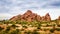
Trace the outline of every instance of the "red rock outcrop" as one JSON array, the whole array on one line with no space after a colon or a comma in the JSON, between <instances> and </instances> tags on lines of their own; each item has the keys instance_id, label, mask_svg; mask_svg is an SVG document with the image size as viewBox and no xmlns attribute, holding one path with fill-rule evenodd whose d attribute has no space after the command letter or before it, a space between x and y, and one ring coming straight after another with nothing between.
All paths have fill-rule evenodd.
<instances>
[{"instance_id":1,"label":"red rock outcrop","mask_svg":"<svg viewBox=\"0 0 60 34\"><path fill-rule=\"evenodd\" d=\"M15 16L10 19L12 21L17 20L17 17Z\"/></svg>"},{"instance_id":2,"label":"red rock outcrop","mask_svg":"<svg viewBox=\"0 0 60 34\"><path fill-rule=\"evenodd\" d=\"M15 20L24 20L30 22L35 20L40 21L44 20L45 21L50 21L51 19L49 14L48 12L45 16L41 17L41 16L34 13L33 14L31 10L28 10L27 12L22 15L18 15L11 18L10 20L14 21Z\"/></svg>"},{"instance_id":3,"label":"red rock outcrop","mask_svg":"<svg viewBox=\"0 0 60 34\"><path fill-rule=\"evenodd\" d=\"M60 20L60 16L59 16L57 20Z\"/></svg>"},{"instance_id":4,"label":"red rock outcrop","mask_svg":"<svg viewBox=\"0 0 60 34\"><path fill-rule=\"evenodd\" d=\"M43 18L39 15L37 15L36 19L37 21L41 21L42 19Z\"/></svg>"},{"instance_id":5,"label":"red rock outcrop","mask_svg":"<svg viewBox=\"0 0 60 34\"><path fill-rule=\"evenodd\" d=\"M52 20L51 19L50 15L49 14L48 12L45 16L45 20L48 21Z\"/></svg>"}]
</instances>

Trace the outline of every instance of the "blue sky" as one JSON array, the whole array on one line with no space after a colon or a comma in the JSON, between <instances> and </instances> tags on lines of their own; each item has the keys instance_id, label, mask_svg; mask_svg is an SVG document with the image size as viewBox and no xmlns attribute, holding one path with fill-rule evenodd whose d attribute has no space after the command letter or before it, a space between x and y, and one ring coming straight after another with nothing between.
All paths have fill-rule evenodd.
<instances>
[{"instance_id":1,"label":"blue sky","mask_svg":"<svg viewBox=\"0 0 60 34\"><path fill-rule=\"evenodd\" d=\"M60 17L60 0L0 0L0 19L7 19L12 17L16 15L25 13L27 10L31 10L35 13L39 14L39 15L43 16L47 13L49 13L50 14L52 19L54 19L58 18L59 15Z\"/></svg>"}]
</instances>

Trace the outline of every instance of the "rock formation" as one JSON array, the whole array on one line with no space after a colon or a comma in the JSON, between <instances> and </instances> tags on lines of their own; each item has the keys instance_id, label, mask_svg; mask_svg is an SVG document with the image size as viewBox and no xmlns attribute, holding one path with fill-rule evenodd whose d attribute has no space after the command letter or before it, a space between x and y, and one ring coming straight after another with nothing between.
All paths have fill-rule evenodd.
<instances>
[{"instance_id":1,"label":"rock formation","mask_svg":"<svg viewBox=\"0 0 60 34\"><path fill-rule=\"evenodd\" d=\"M48 12L45 16L41 17L41 16L34 13L33 14L31 10L28 10L27 12L22 15L18 15L13 17L10 19L11 21L20 20L24 20L30 22L35 20L39 21L43 21L41 20L46 21L50 21L51 19L49 14Z\"/></svg>"},{"instance_id":2,"label":"rock formation","mask_svg":"<svg viewBox=\"0 0 60 34\"><path fill-rule=\"evenodd\" d=\"M45 20L48 21L52 20L51 19L49 14L48 12L45 16Z\"/></svg>"},{"instance_id":3,"label":"rock formation","mask_svg":"<svg viewBox=\"0 0 60 34\"><path fill-rule=\"evenodd\" d=\"M57 20L60 20L60 16L59 16Z\"/></svg>"}]
</instances>

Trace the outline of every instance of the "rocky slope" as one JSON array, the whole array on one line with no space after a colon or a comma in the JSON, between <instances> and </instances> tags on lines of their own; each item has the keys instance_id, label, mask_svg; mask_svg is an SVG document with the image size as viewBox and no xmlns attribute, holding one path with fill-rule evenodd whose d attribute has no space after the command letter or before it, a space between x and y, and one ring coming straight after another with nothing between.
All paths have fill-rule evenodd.
<instances>
[{"instance_id":1,"label":"rocky slope","mask_svg":"<svg viewBox=\"0 0 60 34\"><path fill-rule=\"evenodd\" d=\"M13 17L10 19L11 21L20 20L24 20L30 22L35 20L40 21L50 21L51 19L50 15L49 14L48 12L45 16L42 16L38 15L34 13L33 14L31 10L28 10L27 12L22 15L18 15Z\"/></svg>"}]
</instances>

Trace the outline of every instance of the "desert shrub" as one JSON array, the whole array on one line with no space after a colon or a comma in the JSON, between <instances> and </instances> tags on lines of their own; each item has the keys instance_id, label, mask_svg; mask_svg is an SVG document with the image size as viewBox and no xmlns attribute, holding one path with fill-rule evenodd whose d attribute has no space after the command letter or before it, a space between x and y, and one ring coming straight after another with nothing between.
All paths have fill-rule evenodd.
<instances>
[{"instance_id":1,"label":"desert shrub","mask_svg":"<svg viewBox=\"0 0 60 34\"><path fill-rule=\"evenodd\" d=\"M39 32L35 31L33 31L32 34L39 34Z\"/></svg>"},{"instance_id":2,"label":"desert shrub","mask_svg":"<svg viewBox=\"0 0 60 34\"><path fill-rule=\"evenodd\" d=\"M56 28L55 30L60 31L60 28Z\"/></svg>"},{"instance_id":3,"label":"desert shrub","mask_svg":"<svg viewBox=\"0 0 60 34\"><path fill-rule=\"evenodd\" d=\"M11 27L16 28L17 27L14 23Z\"/></svg>"},{"instance_id":4,"label":"desert shrub","mask_svg":"<svg viewBox=\"0 0 60 34\"><path fill-rule=\"evenodd\" d=\"M20 23L23 25L28 23L29 22L23 21Z\"/></svg>"},{"instance_id":5,"label":"desert shrub","mask_svg":"<svg viewBox=\"0 0 60 34\"><path fill-rule=\"evenodd\" d=\"M50 29L50 31L52 34L55 30L54 29Z\"/></svg>"},{"instance_id":6,"label":"desert shrub","mask_svg":"<svg viewBox=\"0 0 60 34\"><path fill-rule=\"evenodd\" d=\"M37 29L41 29L41 27L37 27Z\"/></svg>"},{"instance_id":7,"label":"desert shrub","mask_svg":"<svg viewBox=\"0 0 60 34\"><path fill-rule=\"evenodd\" d=\"M10 31L10 27L8 26L5 31L7 32Z\"/></svg>"},{"instance_id":8,"label":"desert shrub","mask_svg":"<svg viewBox=\"0 0 60 34\"><path fill-rule=\"evenodd\" d=\"M19 30L17 29L15 31L14 29L11 33L10 31L10 34L18 34L19 32Z\"/></svg>"},{"instance_id":9,"label":"desert shrub","mask_svg":"<svg viewBox=\"0 0 60 34\"><path fill-rule=\"evenodd\" d=\"M1 28L0 26L0 31L4 29L5 28Z\"/></svg>"},{"instance_id":10,"label":"desert shrub","mask_svg":"<svg viewBox=\"0 0 60 34\"><path fill-rule=\"evenodd\" d=\"M32 32L30 31L25 31L24 34L32 34Z\"/></svg>"},{"instance_id":11,"label":"desert shrub","mask_svg":"<svg viewBox=\"0 0 60 34\"><path fill-rule=\"evenodd\" d=\"M41 34L35 30L31 33L34 34Z\"/></svg>"},{"instance_id":12,"label":"desert shrub","mask_svg":"<svg viewBox=\"0 0 60 34\"><path fill-rule=\"evenodd\" d=\"M8 24L12 22L9 20L5 20L4 21L3 20L4 24Z\"/></svg>"},{"instance_id":13,"label":"desert shrub","mask_svg":"<svg viewBox=\"0 0 60 34\"><path fill-rule=\"evenodd\" d=\"M29 28L27 26L23 25L23 28Z\"/></svg>"},{"instance_id":14,"label":"desert shrub","mask_svg":"<svg viewBox=\"0 0 60 34\"><path fill-rule=\"evenodd\" d=\"M5 31L1 31L3 32L0 32L0 34L9 34L9 33Z\"/></svg>"},{"instance_id":15,"label":"desert shrub","mask_svg":"<svg viewBox=\"0 0 60 34\"><path fill-rule=\"evenodd\" d=\"M44 29L45 32L47 29Z\"/></svg>"},{"instance_id":16,"label":"desert shrub","mask_svg":"<svg viewBox=\"0 0 60 34\"><path fill-rule=\"evenodd\" d=\"M60 25L56 25L59 27L60 27Z\"/></svg>"},{"instance_id":17,"label":"desert shrub","mask_svg":"<svg viewBox=\"0 0 60 34\"><path fill-rule=\"evenodd\" d=\"M38 23L37 29L41 29L41 25L42 24Z\"/></svg>"},{"instance_id":18,"label":"desert shrub","mask_svg":"<svg viewBox=\"0 0 60 34\"><path fill-rule=\"evenodd\" d=\"M21 31L24 31L24 28L22 28Z\"/></svg>"}]
</instances>

